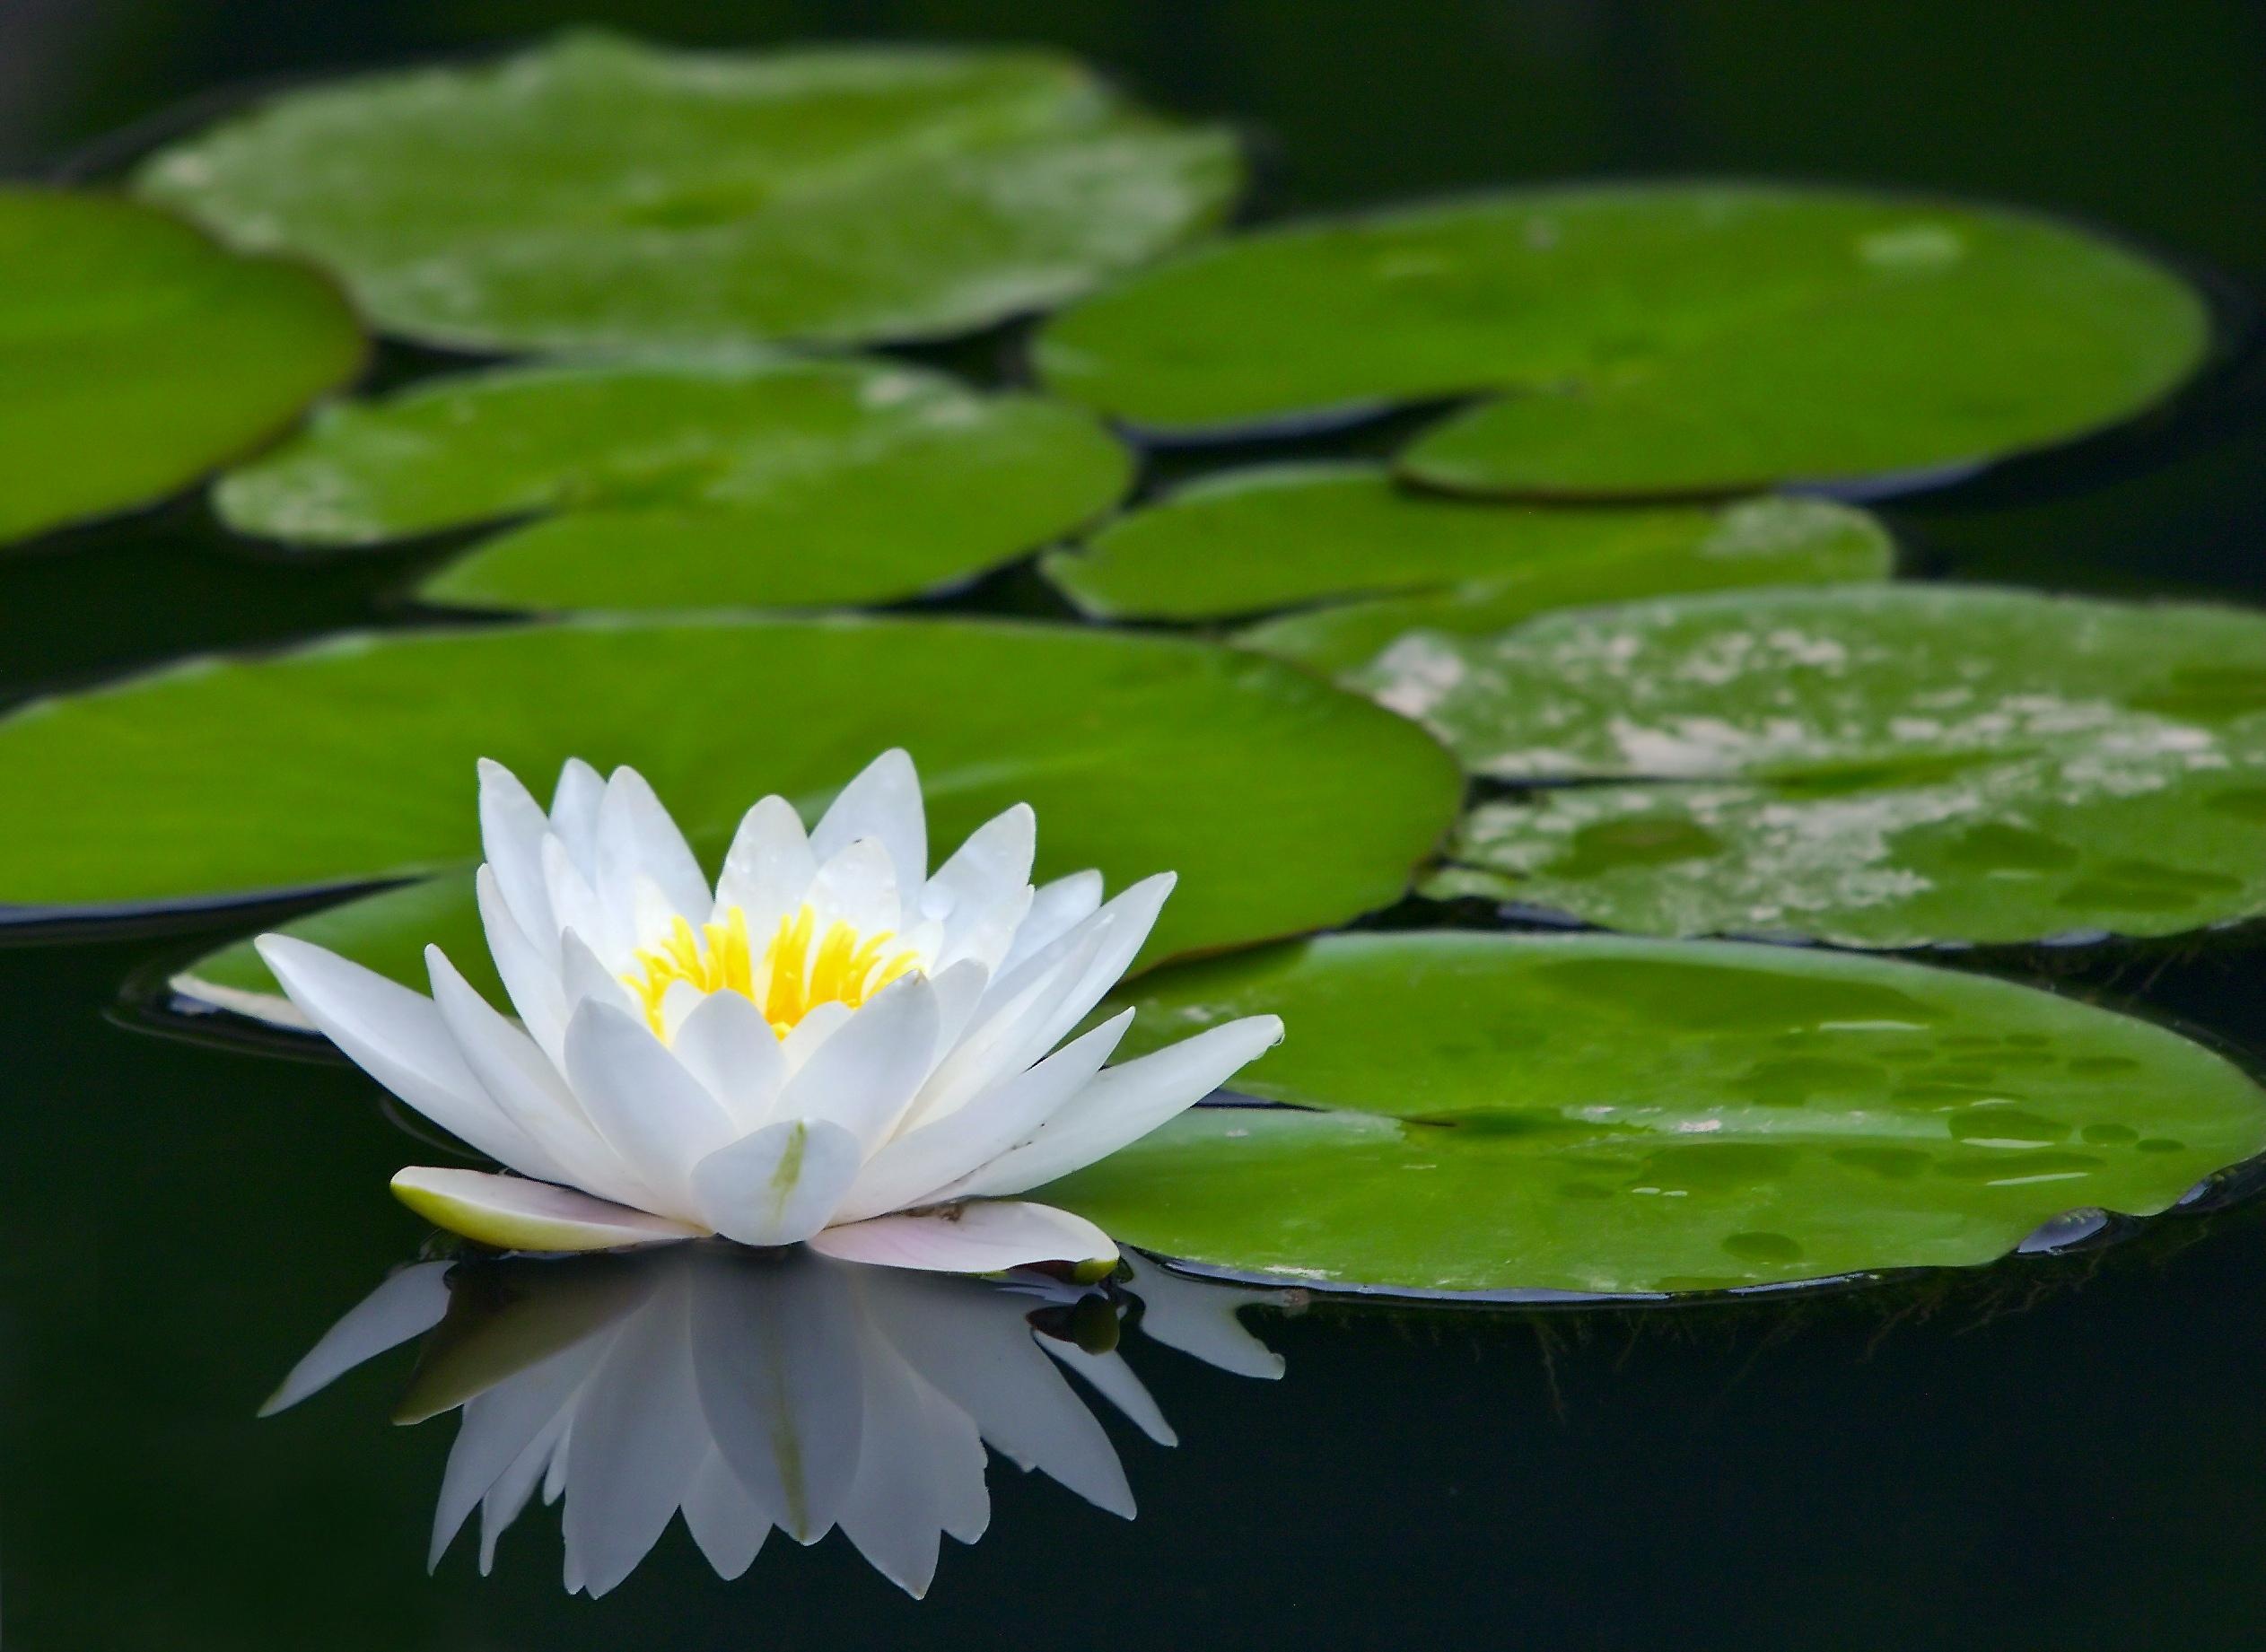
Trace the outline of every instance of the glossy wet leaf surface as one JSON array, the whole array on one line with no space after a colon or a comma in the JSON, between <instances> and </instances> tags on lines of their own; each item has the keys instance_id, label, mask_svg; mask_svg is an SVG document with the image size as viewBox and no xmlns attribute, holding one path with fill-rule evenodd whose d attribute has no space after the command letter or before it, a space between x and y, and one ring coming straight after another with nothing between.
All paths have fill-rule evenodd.
<instances>
[{"instance_id":1,"label":"glossy wet leaf surface","mask_svg":"<svg viewBox=\"0 0 2266 1652\"><path fill-rule=\"evenodd\" d=\"M104 197L28 188L0 188L0 543L162 498L279 432L313 398L352 377L363 359L361 332L340 294L311 270L279 259L237 258L171 215Z\"/></svg>"},{"instance_id":2,"label":"glossy wet leaf surface","mask_svg":"<svg viewBox=\"0 0 2266 1652\"><path fill-rule=\"evenodd\" d=\"M0 765L42 805L0 824L0 902L22 908L150 908L466 868L477 855L473 764L491 756L545 788L567 756L640 768L703 850L717 854L748 805L774 790L814 809L875 752L902 744L921 765L939 845L1019 800L1040 811L1042 875L1098 865L1113 887L1164 869L1182 877L1148 956L1231 944L1339 922L1394 900L1452 817L1459 785L1451 760L1418 730L1290 668L1207 644L1001 623L721 620L663 624L617 621L336 640L303 652L249 663L197 661L110 690L38 703L0 723ZM398 933L353 949L390 966L429 940L459 946L471 932L468 878L458 879L442 932ZM1330 831L1308 835L1297 824L1327 817Z\"/></svg>"},{"instance_id":3,"label":"glossy wet leaf surface","mask_svg":"<svg viewBox=\"0 0 2266 1652\"><path fill-rule=\"evenodd\" d=\"M1894 549L1882 525L1865 512L1820 499L1759 499L1732 504L1596 508L1485 503L1400 488L1382 468L1355 465L1285 465L1225 473L1115 520L1081 550L1055 552L1043 561L1047 576L1086 611L1104 618L1222 619L1290 609L1238 633L1241 644L1331 671L1358 667L1408 631L1492 634L1542 611L1675 591L1887 578Z\"/></svg>"},{"instance_id":4,"label":"glossy wet leaf surface","mask_svg":"<svg viewBox=\"0 0 2266 1652\"><path fill-rule=\"evenodd\" d=\"M1052 323L1039 343L1041 371L1058 389L1148 429L1187 433L1274 424L1447 398L1482 398L1421 437L1401 458L1409 476L1460 491L1570 495L1667 493L1938 472L2047 445L2127 419L2165 397L2202 359L2209 331L2205 304L2173 273L2109 242L2043 219L1933 199L1706 183L1550 189L1295 226L1208 248L1088 302Z\"/></svg>"},{"instance_id":5,"label":"glossy wet leaf surface","mask_svg":"<svg viewBox=\"0 0 2266 1652\"><path fill-rule=\"evenodd\" d=\"M1073 62L1042 53L815 49L755 56L668 52L602 34L573 34L494 65L422 68L291 92L159 153L139 171L136 187L250 247L295 249L340 273L375 324L398 335L476 349L545 350L941 336L1054 303L1210 226L1238 190L1242 166L1224 131L1176 125L1138 111Z\"/></svg>"},{"instance_id":6,"label":"glossy wet leaf surface","mask_svg":"<svg viewBox=\"0 0 2266 1652\"><path fill-rule=\"evenodd\" d=\"M1284 1015L1287 1040L1234 1081L1238 1092L1325 1112L1201 1108L1127 1151L1035 1195L1082 1211L1139 1247L1216 1267L1284 1274L1328 1287L1621 1293L1732 1289L1903 1267L1973 1265L2002 1257L2051 1218L2088 1206L2142 1216L2165 1209L2207 1176L2266 1149L2266 1093L2223 1059L2160 1027L1994 979L1845 955L1716 943L1439 932L1343 936L1179 966L1133 988L1134 1049L1265 1006Z\"/></svg>"},{"instance_id":7,"label":"glossy wet leaf surface","mask_svg":"<svg viewBox=\"0 0 2266 1652\"><path fill-rule=\"evenodd\" d=\"M1938 941L2021 942L2091 933L2162 936L2266 912L2266 618L2234 608L2082 600L1982 588L1883 587L1682 599L1540 618L1490 642L1410 637L1360 677L1383 700L1439 730L1475 773L1506 780L1645 782L1551 789L1482 804L1464 825L1433 893L1485 896L1565 911L1593 923L1651 932L1792 934L1879 948Z\"/></svg>"},{"instance_id":8,"label":"glossy wet leaf surface","mask_svg":"<svg viewBox=\"0 0 2266 1652\"><path fill-rule=\"evenodd\" d=\"M1087 415L1031 396L982 396L941 375L886 362L644 362L509 368L427 381L381 401L327 407L297 440L224 479L215 495L223 517L237 529L307 546L356 546L487 522L518 521L427 580L419 594L439 603L512 608L688 608L859 603L906 598L1019 554L1106 511L1127 485L1130 459Z\"/></svg>"}]
</instances>

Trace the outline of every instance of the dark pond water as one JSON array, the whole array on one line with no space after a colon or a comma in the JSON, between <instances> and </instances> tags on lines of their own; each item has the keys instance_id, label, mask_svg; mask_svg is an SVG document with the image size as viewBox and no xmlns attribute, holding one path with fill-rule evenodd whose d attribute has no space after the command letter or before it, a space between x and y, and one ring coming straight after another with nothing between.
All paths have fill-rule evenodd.
<instances>
[{"instance_id":1,"label":"dark pond water","mask_svg":"<svg viewBox=\"0 0 2266 1652\"><path fill-rule=\"evenodd\" d=\"M1098 1401L1141 1510L1128 1525L1051 1482L994 1464L989 1534L947 1550L930 1599L910 1601L837 1537L805 1551L779 1539L728 1586L675 1529L624 1586L594 1604L563 1593L556 1515L528 1514L484 1578L462 1541L428 1579L424 1553L453 1424L390 1425L412 1359L400 1350L273 1420L253 1412L317 1336L416 1247L417 1227L379 1192L403 1144L355 1072L159 1036L119 1009L121 983L229 934L242 917L155 934L109 934L0 948L0 1036L8 1109L0 1167L0 1611L12 1648L504 1648L1059 1645L1083 1647L2249 1647L2266 1630L2266 1215L2255 1205L2164 1221L2108 1250L1842 1294L1667 1311L1426 1315L1369 1306L1251 1316L1288 1368L1279 1383L1231 1375L1128 1333L1121 1349L1179 1437L1167 1450ZM2266 19L2240 4L1478 4L1290 0L1037 7L969 0L719 4L649 0L617 18L683 40L774 40L818 34L1059 39L1166 106L1247 119L1266 168L1259 206L1269 214L1521 179L1606 173L1748 172L1938 187L2065 211L2211 267L2237 295L2266 283ZM2237 363L2209 404L2150 433L1889 508L1929 572L2074 589L2266 595L2266 441L2252 367ZM510 40L570 15L545 0L9 0L0 10L0 167L32 174L213 87ZM224 544L193 501L52 540L0 562L0 700L182 652L398 619L409 557L279 568ZM1997 959L1989 966L2150 1006L2253 1060L2266 1056L2266 975L2253 949L2213 947ZM978 599L1001 607L1040 600L1011 578Z\"/></svg>"}]
</instances>

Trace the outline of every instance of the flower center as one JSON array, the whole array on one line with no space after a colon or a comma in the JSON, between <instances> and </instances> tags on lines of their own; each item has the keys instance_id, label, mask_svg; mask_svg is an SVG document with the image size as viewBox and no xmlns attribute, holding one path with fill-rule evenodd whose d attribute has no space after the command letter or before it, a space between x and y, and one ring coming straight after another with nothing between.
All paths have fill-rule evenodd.
<instances>
[{"instance_id":1,"label":"flower center","mask_svg":"<svg viewBox=\"0 0 2266 1652\"><path fill-rule=\"evenodd\" d=\"M654 1034L666 1037L663 1003L670 987L682 981L704 994L731 990L753 1001L782 1039L817 1005L837 1001L855 1010L895 980L917 967L920 958L909 948L887 955L891 931L864 935L846 921L836 920L819 933L816 911L808 903L783 920L758 957L751 944L744 913L736 906L697 930L680 916L659 944L636 950L637 969L620 977L640 999Z\"/></svg>"}]
</instances>

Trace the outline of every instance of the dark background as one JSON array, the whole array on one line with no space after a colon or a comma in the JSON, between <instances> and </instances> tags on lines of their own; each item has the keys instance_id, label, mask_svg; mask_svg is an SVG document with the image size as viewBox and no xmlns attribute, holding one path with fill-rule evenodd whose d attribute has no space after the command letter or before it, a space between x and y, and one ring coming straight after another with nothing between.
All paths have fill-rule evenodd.
<instances>
[{"instance_id":1,"label":"dark background","mask_svg":"<svg viewBox=\"0 0 2266 1652\"><path fill-rule=\"evenodd\" d=\"M428 1582L421 1557L451 1424L388 1427L399 1358L276 1421L250 1412L305 1345L418 1240L381 1189L403 1151L357 1074L155 1038L120 1023L118 983L226 934L235 919L188 932L0 949L0 1603L11 1648L434 1648L993 1647L1012 1639L1081 1648L2246 1648L2266 1643L2266 1230L2254 1211L2168 1220L2111 1252L1831 1298L1675 1313L1449 1317L1333 1311L1266 1327L1290 1374L1260 1385L1135 1347L1184 1445L1167 1454L1119 1429L1142 1517L1127 1528L1047 1483L995 1468L993 1534L947 1556L930 1601L906 1602L836 1538L808 1552L775 1539L746 1580L719 1585L677 1530L618 1594L593 1605L560 1593L555 1516L529 1514L483 1581L460 1547ZM2266 21L2255 6L2190 1L1222 0L1221 4L692 4L565 7L526 0L0 0L0 171L29 175L130 153L101 139L222 89L507 45L567 22L608 22L689 44L855 37L1058 42L1164 108L1242 122L1259 158L1258 216L1563 176L1717 172L1928 187L2045 207L2119 229L2247 293L2266 285ZM2266 594L2266 441L2241 362L2211 406L2151 441L2102 450L2017 485L1974 485L1890 512L1929 571L2073 589ZM0 557L0 698L190 650L385 619L403 564L388 556L287 570L225 545L192 500ZM2253 956L2225 947L2053 961L2065 986L2136 993L2253 1056L2266 1047Z\"/></svg>"}]
</instances>

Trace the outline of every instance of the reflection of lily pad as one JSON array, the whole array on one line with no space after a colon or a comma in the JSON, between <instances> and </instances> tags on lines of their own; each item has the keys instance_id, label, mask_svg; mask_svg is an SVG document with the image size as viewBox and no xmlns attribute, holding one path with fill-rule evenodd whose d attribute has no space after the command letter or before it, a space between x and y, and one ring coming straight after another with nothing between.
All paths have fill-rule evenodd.
<instances>
[{"instance_id":1,"label":"reflection of lily pad","mask_svg":"<svg viewBox=\"0 0 2266 1652\"><path fill-rule=\"evenodd\" d=\"M2029 941L2086 930L2157 936L2266 912L2266 616L2217 607L2087 601L1978 588L1884 587L1676 599L1540 618L1493 640L1404 639L1360 677L1382 701L1434 727L1474 772L1504 779L1647 782L1562 789L1482 807L1465 825L1434 893L1483 894L1561 909L1593 922L1661 933L1794 933L1863 946Z\"/></svg>"},{"instance_id":2,"label":"reflection of lily pad","mask_svg":"<svg viewBox=\"0 0 2266 1652\"><path fill-rule=\"evenodd\" d=\"M221 513L237 529L311 546L363 544L521 516L538 520L486 542L424 587L434 600L500 607L645 608L868 602L905 597L1018 554L1106 510L1127 483L1128 457L1083 414L1027 396L983 397L942 376L887 363L777 361L713 364L648 362L509 368L427 382L378 403L330 406L292 444L226 478L216 493Z\"/></svg>"},{"instance_id":3,"label":"reflection of lily pad","mask_svg":"<svg viewBox=\"0 0 2266 1652\"><path fill-rule=\"evenodd\" d=\"M171 216L106 197L0 188L0 542L164 496L278 431L314 398L353 375L363 358L362 335L342 297L312 272L284 261L234 257Z\"/></svg>"},{"instance_id":4,"label":"reflection of lily pad","mask_svg":"<svg viewBox=\"0 0 2266 1652\"><path fill-rule=\"evenodd\" d=\"M1338 937L1183 966L1140 985L1132 1048L1265 1007L1285 1017L1288 1040L1237 1079L1237 1089L1325 1114L1206 1108L1037 1196L1088 1214L1124 1241L1171 1256L1339 1286L1636 1292L1743 1287L1892 1268L1976 1264L2001 1257L2052 1217L2085 1207L2145 1215L2165 1210L2202 1177L2266 1149L2266 1095L2232 1064L2160 1027L1998 980L1843 955L1714 943L1437 933Z\"/></svg>"},{"instance_id":5,"label":"reflection of lily pad","mask_svg":"<svg viewBox=\"0 0 2266 1652\"><path fill-rule=\"evenodd\" d=\"M1546 190L1290 228L1210 247L1086 302L1048 327L1037 358L1048 381L1063 392L1149 429L1195 433L1503 390L1422 437L1403 458L1408 473L1440 485L1473 491L1575 494L1666 493L1932 471L2037 448L2123 420L2155 403L2194 369L2209 340L2206 307L2182 280L2123 249L2040 219L1934 200L1766 187L1695 185Z\"/></svg>"},{"instance_id":6,"label":"reflection of lily pad","mask_svg":"<svg viewBox=\"0 0 2266 1652\"><path fill-rule=\"evenodd\" d=\"M152 158L136 185L248 247L293 249L339 272L373 322L402 336L479 348L552 349L942 336L1057 302L1213 223L1237 192L1242 170L1231 139L1219 129L1183 127L1139 113L1074 64L1045 54L827 49L754 56L665 52L612 37L579 33L495 65L425 68L292 93Z\"/></svg>"},{"instance_id":7,"label":"reflection of lily pad","mask_svg":"<svg viewBox=\"0 0 2266 1652\"><path fill-rule=\"evenodd\" d=\"M1111 523L1084 550L1047 556L1046 573L1084 609L1098 616L1199 620L1301 609L1242 633L1238 640L1261 651L1333 668L1360 664L1402 634L1420 627L1489 634L1544 610L1673 592L1769 584L1878 580L1891 572L1894 551L1885 529L1868 514L1821 499L1757 499L1733 504L1595 508L1491 504L1400 489L1382 469L1355 465L1287 465L1225 473Z\"/></svg>"},{"instance_id":8,"label":"reflection of lily pad","mask_svg":"<svg viewBox=\"0 0 2266 1652\"><path fill-rule=\"evenodd\" d=\"M1453 765L1421 730L1290 668L1202 643L996 622L608 622L337 640L293 655L247 663L197 662L110 689L31 704L0 723L0 769L39 806L0 817L0 901L32 909L98 905L125 911L461 868L477 856L473 762L486 755L533 779L553 774L568 755L641 768L698 844L717 852L746 807L768 790L815 806L873 753L901 743L922 764L938 842L950 841L1019 799L1040 810L1043 870L1101 867L1113 885L1171 868L1182 879L1151 943L1151 957L1305 930L1391 902L1452 817L1459 787ZM462 944L471 921L465 897L446 933L416 933L378 963L414 964L416 941Z\"/></svg>"}]
</instances>

